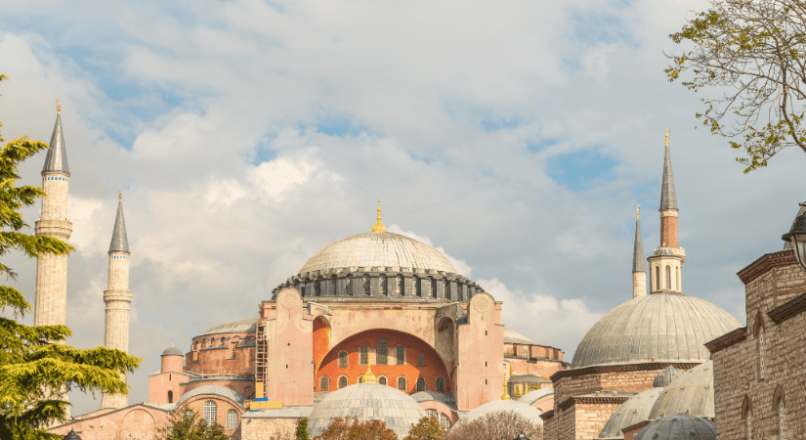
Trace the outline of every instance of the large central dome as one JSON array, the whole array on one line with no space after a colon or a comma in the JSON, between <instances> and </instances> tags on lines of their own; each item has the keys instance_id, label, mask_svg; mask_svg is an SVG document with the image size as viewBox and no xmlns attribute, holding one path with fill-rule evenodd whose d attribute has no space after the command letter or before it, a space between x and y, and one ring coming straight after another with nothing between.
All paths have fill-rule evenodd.
<instances>
[{"instance_id":1,"label":"large central dome","mask_svg":"<svg viewBox=\"0 0 806 440\"><path fill-rule=\"evenodd\" d=\"M649 362L686 363L701 363L709 360L710 354L703 344L742 326L737 320L723 309L705 300L675 292L659 292L631 300L610 311L591 328L578 346L573 358L572 369L596 366L619 365Z\"/></svg>"},{"instance_id":2,"label":"large central dome","mask_svg":"<svg viewBox=\"0 0 806 440\"><path fill-rule=\"evenodd\" d=\"M361 267L404 268L441 271L447 273L456 273L456 270L444 255L432 246L402 235L386 232L369 232L351 236L334 242L322 249L309 259L299 272L300 274L333 269Z\"/></svg>"}]
</instances>

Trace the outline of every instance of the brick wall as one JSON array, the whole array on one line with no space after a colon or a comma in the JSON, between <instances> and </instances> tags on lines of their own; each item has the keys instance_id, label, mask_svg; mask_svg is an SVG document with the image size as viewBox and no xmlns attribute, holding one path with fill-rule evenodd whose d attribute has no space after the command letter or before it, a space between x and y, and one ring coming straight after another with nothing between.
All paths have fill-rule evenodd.
<instances>
[{"instance_id":1,"label":"brick wall","mask_svg":"<svg viewBox=\"0 0 806 440\"><path fill-rule=\"evenodd\" d=\"M298 419L290 418L246 418L243 422L242 427L241 440L293 440L297 424Z\"/></svg>"}]
</instances>

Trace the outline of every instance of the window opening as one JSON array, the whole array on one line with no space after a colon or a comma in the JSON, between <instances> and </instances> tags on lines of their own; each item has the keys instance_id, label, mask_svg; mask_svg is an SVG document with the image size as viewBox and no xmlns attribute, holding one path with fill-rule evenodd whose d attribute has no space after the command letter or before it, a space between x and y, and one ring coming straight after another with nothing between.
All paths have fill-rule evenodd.
<instances>
[{"instance_id":1,"label":"window opening","mask_svg":"<svg viewBox=\"0 0 806 440\"><path fill-rule=\"evenodd\" d=\"M329 391L329 378L326 376L321 376L320 379L320 391Z\"/></svg>"},{"instance_id":2,"label":"window opening","mask_svg":"<svg viewBox=\"0 0 806 440\"><path fill-rule=\"evenodd\" d=\"M418 366L425 366L424 358L424 354L423 353L419 353L418 356Z\"/></svg>"},{"instance_id":3,"label":"window opening","mask_svg":"<svg viewBox=\"0 0 806 440\"><path fill-rule=\"evenodd\" d=\"M343 350L339 352L338 356L339 360L338 365L341 369L342 368L348 367L349 364L348 359L348 352Z\"/></svg>"},{"instance_id":4,"label":"window opening","mask_svg":"<svg viewBox=\"0 0 806 440\"><path fill-rule=\"evenodd\" d=\"M346 376L341 376L338 381L338 385L339 389L343 388L348 386L348 380Z\"/></svg>"},{"instance_id":5,"label":"window opening","mask_svg":"<svg viewBox=\"0 0 806 440\"><path fill-rule=\"evenodd\" d=\"M399 344L397 347L397 351L396 355L397 359L397 365L403 365L405 362L405 349L403 345Z\"/></svg>"},{"instance_id":6,"label":"window opening","mask_svg":"<svg viewBox=\"0 0 806 440\"><path fill-rule=\"evenodd\" d=\"M426 389L426 382L424 378L421 377L417 379L416 385L416 389L418 392L427 390Z\"/></svg>"},{"instance_id":7,"label":"window opening","mask_svg":"<svg viewBox=\"0 0 806 440\"><path fill-rule=\"evenodd\" d=\"M399 390L403 391L407 391L407 382L406 378L401 376L402 377L399 377L397 382L398 388Z\"/></svg>"},{"instance_id":8,"label":"window opening","mask_svg":"<svg viewBox=\"0 0 806 440\"><path fill-rule=\"evenodd\" d=\"M376 357L376 365L387 365L387 356L388 352L387 341L384 337L377 340Z\"/></svg>"},{"instance_id":9,"label":"window opening","mask_svg":"<svg viewBox=\"0 0 806 440\"><path fill-rule=\"evenodd\" d=\"M666 289L671 290L671 269L669 265L667 265L665 269L666 280L665 285L666 285Z\"/></svg>"},{"instance_id":10,"label":"window opening","mask_svg":"<svg viewBox=\"0 0 806 440\"><path fill-rule=\"evenodd\" d=\"M168 403L173 403L173 393L172 391L168 391L167 395L168 401Z\"/></svg>"},{"instance_id":11,"label":"window opening","mask_svg":"<svg viewBox=\"0 0 806 440\"><path fill-rule=\"evenodd\" d=\"M368 363L368 346L366 345L361 345L359 351L359 361L360 365L367 365Z\"/></svg>"},{"instance_id":12,"label":"window opening","mask_svg":"<svg viewBox=\"0 0 806 440\"><path fill-rule=\"evenodd\" d=\"M217 418L217 404L212 401L207 401L204 406L204 417L207 424L209 426L216 424Z\"/></svg>"},{"instance_id":13,"label":"window opening","mask_svg":"<svg viewBox=\"0 0 806 440\"><path fill-rule=\"evenodd\" d=\"M382 376L378 379L378 383L381 385L387 385L387 378L383 376Z\"/></svg>"},{"instance_id":14,"label":"window opening","mask_svg":"<svg viewBox=\"0 0 806 440\"><path fill-rule=\"evenodd\" d=\"M438 377L436 380L436 391L440 392L444 392L445 390L445 379L442 377Z\"/></svg>"},{"instance_id":15,"label":"window opening","mask_svg":"<svg viewBox=\"0 0 806 440\"><path fill-rule=\"evenodd\" d=\"M230 430L235 429L237 429L238 425L238 415L236 411L234 410L230 410L227 412L226 423L226 429Z\"/></svg>"}]
</instances>

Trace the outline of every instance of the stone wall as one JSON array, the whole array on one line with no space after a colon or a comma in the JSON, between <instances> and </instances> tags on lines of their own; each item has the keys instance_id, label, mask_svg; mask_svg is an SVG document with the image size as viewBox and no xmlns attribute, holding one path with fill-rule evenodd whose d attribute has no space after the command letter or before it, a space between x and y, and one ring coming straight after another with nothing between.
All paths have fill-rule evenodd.
<instances>
[{"instance_id":1,"label":"stone wall","mask_svg":"<svg viewBox=\"0 0 806 440\"><path fill-rule=\"evenodd\" d=\"M70 423L49 429L47 432L63 436L75 429L83 440L155 440L157 436L157 429L166 428L169 416L167 411L140 404L117 410L103 410L80 417Z\"/></svg>"},{"instance_id":2,"label":"stone wall","mask_svg":"<svg viewBox=\"0 0 806 440\"><path fill-rule=\"evenodd\" d=\"M294 440L298 419L292 418L247 418L243 420L241 435L241 440Z\"/></svg>"}]
</instances>

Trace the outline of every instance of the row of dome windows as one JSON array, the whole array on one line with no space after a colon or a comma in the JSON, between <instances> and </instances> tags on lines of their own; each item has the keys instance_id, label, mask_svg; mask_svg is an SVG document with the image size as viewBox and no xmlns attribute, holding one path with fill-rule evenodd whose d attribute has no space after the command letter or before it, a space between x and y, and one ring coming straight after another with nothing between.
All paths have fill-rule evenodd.
<instances>
[{"instance_id":1,"label":"row of dome windows","mask_svg":"<svg viewBox=\"0 0 806 440\"><path fill-rule=\"evenodd\" d=\"M319 385L319 391L330 391L330 379L327 375L320 376ZM446 382L444 377L440 376L435 379L435 391L440 392L446 392ZM408 389L408 379L404 376L399 376L397 379L397 389L406 392ZM422 377L419 377L416 382L415 391L427 391L427 386L426 379ZM349 378L345 375L340 375L337 381L338 390L339 389L349 386ZM376 382L381 385L390 385L386 375L379 375ZM363 374L356 379L356 384L362 382Z\"/></svg>"},{"instance_id":2,"label":"row of dome windows","mask_svg":"<svg viewBox=\"0 0 806 440\"><path fill-rule=\"evenodd\" d=\"M377 343L375 364L378 365L388 365L388 344L386 338L380 338ZM359 347L359 365L368 365L369 361L369 348L366 344ZM396 361L397 365L401 365L405 364L406 350L402 343L396 346ZM343 350L338 353L338 364L339 368L345 368L349 367L349 353ZM424 353L419 353L417 366L425 366L425 358Z\"/></svg>"},{"instance_id":3,"label":"row of dome windows","mask_svg":"<svg viewBox=\"0 0 806 440\"><path fill-rule=\"evenodd\" d=\"M674 290L681 291L680 285L681 287L680 274L679 267L675 266L675 276L676 277L672 278L671 269L672 269L670 265L665 265L665 276L663 284L665 289L670 290ZM650 288L653 283L655 286L655 290L661 290L662 283L661 278L660 266L656 265L654 268L654 283L650 282ZM677 282L673 288L672 281L674 280Z\"/></svg>"},{"instance_id":4,"label":"row of dome windows","mask_svg":"<svg viewBox=\"0 0 806 440\"><path fill-rule=\"evenodd\" d=\"M207 401L204 405L204 418L206 423L211 426L217 423L217 404L213 401ZM234 410L229 410L226 414L226 422L225 429L230 430L237 429L238 425L238 413ZM188 415L193 414L190 411Z\"/></svg>"},{"instance_id":5,"label":"row of dome windows","mask_svg":"<svg viewBox=\"0 0 806 440\"><path fill-rule=\"evenodd\" d=\"M124 256L112 256L113 259L125 259L128 257Z\"/></svg>"},{"instance_id":6,"label":"row of dome windows","mask_svg":"<svg viewBox=\"0 0 806 440\"><path fill-rule=\"evenodd\" d=\"M348 275L341 279L343 283L343 290L339 288L337 283L340 279L335 276L328 280L320 280L305 284L296 284L295 288L301 292L303 296L322 296L325 289L324 296L338 296L343 292L356 294L356 290L366 296L371 296L371 290L370 276L365 274L361 277L355 277ZM379 277L378 294L382 296L405 296L406 289L403 275L397 275L390 278L382 273ZM426 297L438 298L438 281L430 277L421 279L415 275L411 277L413 286L412 291L413 296L422 297L426 289ZM447 282L444 287L446 299L466 301L473 295L474 287Z\"/></svg>"},{"instance_id":7,"label":"row of dome windows","mask_svg":"<svg viewBox=\"0 0 806 440\"><path fill-rule=\"evenodd\" d=\"M48 177L47 180L52 180L67 181L67 179L63 177L51 176L52 177Z\"/></svg>"}]
</instances>

